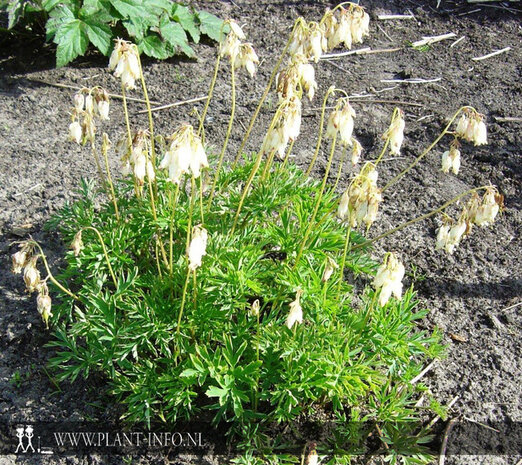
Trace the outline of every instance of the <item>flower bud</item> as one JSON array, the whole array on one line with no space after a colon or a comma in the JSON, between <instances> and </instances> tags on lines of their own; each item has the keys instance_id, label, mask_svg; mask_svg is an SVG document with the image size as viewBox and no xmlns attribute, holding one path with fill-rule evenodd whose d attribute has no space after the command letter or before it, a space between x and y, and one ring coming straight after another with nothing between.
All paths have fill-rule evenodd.
<instances>
[{"instance_id":1,"label":"flower bud","mask_svg":"<svg viewBox=\"0 0 522 465\"><path fill-rule=\"evenodd\" d=\"M257 317L259 316L260 312L260 303L259 299L257 299L252 303L251 307L250 312L252 316Z\"/></svg>"},{"instance_id":2,"label":"flower bud","mask_svg":"<svg viewBox=\"0 0 522 465\"><path fill-rule=\"evenodd\" d=\"M47 328L49 328L48 320L52 315L51 308L52 310L52 301L49 295L47 289L46 291L40 292L37 297L37 312L41 315L44 322Z\"/></svg>"},{"instance_id":3,"label":"flower bud","mask_svg":"<svg viewBox=\"0 0 522 465\"><path fill-rule=\"evenodd\" d=\"M85 112L92 116L94 115L94 100L92 95L90 94L85 97Z\"/></svg>"},{"instance_id":4,"label":"flower bud","mask_svg":"<svg viewBox=\"0 0 522 465\"><path fill-rule=\"evenodd\" d=\"M73 121L69 126L69 140L76 142L76 143L81 145L83 132L80 123L77 121Z\"/></svg>"},{"instance_id":5,"label":"flower bud","mask_svg":"<svg viewBox=\"0 0 522 465\"><path fill-rule=\"evenodd\" d=\"M396 155L400 155L400 149L403 143L404 135L405 122L403 118L403 114L402 110L398 109L395 113L389 128L382 137L384 140L388 139L390 146L390 153Z\"/></svg>"},{"instance_id":6,"label":"flower bud","mask_svg":"<svg viewBox=\"0 0 522 465\"><path fill-rule=\"evenodd\" d=\"M331 257L328 257L326 266L325 267L322 277L321 281L323 282L327 282L329 280L333 273L339 266Z\"/></svg>"},{"instance_id":7,"label":"flower bud","mask_svg":"<svg viewBox=\"0 0 522 465\"><path fill-rule=\"evenodd\" d=\"M193 236L189 246L188 256L189 262L189 270L194 271L201 266L202 262L202 258L206 253L206 249L208 238L208 234L206 230L201 226L195 226L193 232Z\"/></svg>"},{"instance_id":8,"label":"flower bud","mask_svg":"<svg viewBox=\"0 0 522 465\"><path fill-rule=\"evenodd\" d=\"M290 329L297 323L301 324L303 320L303 313L302 308L300 304L300 297L303 291L299 289L296 294L296 299L289 304L290 310L286 320L286 326Z\"/></svg>"},{"instance_id":9,"label":"flower bud","mask_svg":"<svg viewBox=\"0 0 522 465\"><path fill-rule=\"evenodd\" d=\"M353 137L352 138L352 152L351 161L352 165L356 165L360 160L362 153L363 148L362 147L358 140Z\"/></svg>"},{"instance_id":10,"label":"flower bud","mask_svg":"<svg viewBox=\"0 0 522 465\"><path fill-rule=\"evenodd\" d=\"M83 249L84 247L82 240L82 232L81 230L76 233L72 242L70 246L73 251L75 257L76 256L77 257Z\"/></svg>"}]
</instances>

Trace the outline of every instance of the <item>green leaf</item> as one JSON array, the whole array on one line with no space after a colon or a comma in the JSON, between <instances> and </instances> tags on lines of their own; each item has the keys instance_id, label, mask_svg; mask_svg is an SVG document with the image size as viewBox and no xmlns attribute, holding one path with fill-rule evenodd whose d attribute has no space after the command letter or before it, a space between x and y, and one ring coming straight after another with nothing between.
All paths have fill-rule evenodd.
<instances>
[{"instance_id":1,"label":"green leaf","mask_svg":"<svg viewBox=\"0 0 522 465\"><path fill-rule=\"evenodd\" d=\"M57 31L63 24L68 23L75 19L74 13L67 6L62 5L52 10L49 15L49 18L46 24L46 40L51 40L55 35Z\"/></svg>"},{"instance_id":2,"label":"green leaf","mask_svg":"<svg viewBox=\"0 0 522 465\"><path fill-rule=\"evenodd\" d=\"M112 30L108 25L102 24L98 22L91 19L86 19L84 22L86 31L89 39L98 49L102 54L107 56L111 48L112 40Z\"/></svg>"},{"instance_id":3,"label":"green leaf","mask_svg":"<svg viewBox=\"0 0 522 465\"><path fill-rule=\"evenodd\" d=\"M171 11L173 6L173 2L169 0L146 0L146 4L147 8L151 9L163 10L167 12ZM159 11L159 14L161 14L161 11Z\"/></svg>"},{"instance_id":4,"label":"green leaf","mask_svg":"<svg viewBox=\"0 0 522 465\"><path fill-rule=\"evenodd\" d=\"M134 37L136 42L142 41L144 37L147 30L150 25L148 22L144 21L140 18L131 18L122 22L126 29L130 37Z\"/></svg>"},{"instance_id":5,"label":"green leaf","mask_svg":"<svg viewBox=\"0 0 522 465\"><path fill-rule=\"evenodd\" d=\"M170 45L174 47L178 46L186 55L191 57L194 56L194 52L188 44L188 40L185 32L181 25L177 23L168 21L160 26L160 31L161 35Z\"/></svg>"},{"instance_id":6,"label":"green leaf","mask_svg":"<svg viewBox=\"0 0 522 465\"><path fill-rule=\"evenodd\" d=\"M201 32L205 34L215 41L219 41L221 28L223 22L224 21L212 14L205 11L198 11L198 18L200 22L200 26Z\"/></svg>"},{"instance_id":7,"label":"green leaf","mask_svg":"<svg viewBox=\"0 0 522 465\"><path fill-rule=\"evenodd\" d=\"M42 5L43 9L47 12L49 12L57 6L59 4L64 2L61 0L45 0L42 3Z\"/></svg>"},{"instance_id":8,"label":"green leaf","mask_svg":"<svg viewBox=\"0 0 522 465\"><path fill-rule=\"evenodd\" d=\"M83 23L79 20L74 20L66 24L62 25L56 33L54 41L58 44L56 58L56 67L62 67L80 55L83 55L86 51L89 43L89 39Z\"/></svg>"},{"instance_id":9,"label":"green leaf","mask_svg":"<svg viewBox=\"0 0 522 465\"><path fill-rule=\"evenodd\" d=\"M188 368L181 372L179 376L182 377L191 377L199 374L199 371L192 369Z\"/></svg>"},{"instance_id":10,"label":"green leaf","mask_svg":"<svg viewBox=\"0 0 522 465\"><path fill-rule=\"evenodd\" d=\"M206 395L209 397L217 397L222 398L226 396L228 392L226 389L224 389L214 386L210 386L208 390L206 391Z\"/></svg>"},{"instance_id":11,"label":"green leaf","mask_svg":"<svg viewBox=\"0 0 522 465\"><path fill-rule=\"evenodd\" d=\"M167 48L167 44L161 40L161 38L155 34L152 34L147 36L141 41L137 44L139 51L144 53L149 56L159 59L164 59L169 58L170 54Z\"/></svg>"},{"instance_id":12,"label":"green leaf","mask_svg":"<svg viewBox=\"0 0 522 465\"><path fill-rule=\"evenodd\" d=\"M148 3L147 1L137 0L110 0L111 5L125 18L140 18L147 21L151 24L155 24L157 21L157 15L152 14L147 7Z\"/></svg>"},{"instance_id":13,"label":"green leaf","mask_svg":"<svg viewBox=\"0 0 522 465\"><path fill-rule=\"evenodd\" d=\"M200 33L199 29L196 24L196 17L194 13L188 8L182 5L175 4L172 10L172 18L180 24L190 35L192 39L196 44L199 43L200 37Z\"/></svg>"},{"instance_id":14,"label":"green leaf","mask_svg":"<svg viewBox=\"0 0 522 465\"><path fill-rule=\"evenodd\" d=\"M25 2L18 0L9 2L7 10L8 14L8 29L12 29L24 15Z\"/></svg>"}]
</instances>

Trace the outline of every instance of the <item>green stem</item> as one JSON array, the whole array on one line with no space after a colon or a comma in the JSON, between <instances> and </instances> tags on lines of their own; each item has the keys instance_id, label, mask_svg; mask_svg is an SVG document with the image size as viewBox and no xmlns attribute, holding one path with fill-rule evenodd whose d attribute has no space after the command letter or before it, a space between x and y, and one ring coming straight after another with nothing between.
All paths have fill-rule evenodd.
<instances>
[{"instance_id":1,"label":"green stem","mask_svg":"<svg viewBox=\"0 0 522 465\"><path fill-rule=\"evenodd\" d=\"M39 244L35 241L31 241L31 243L35 245L39 250L45 267L48 274L48 276L51 281L55 285L61 290L68 295L76 300L80 301L80 298L66 288L57 281L54 277L51 271L43 251Z\"/></svg>"},{"instance_id":2,"label":"green stem","mask_svg":"<svg viewBox=\"0 0 522 465\"><path fill-rule=\"evenodd\" d=\"M336 177L336 180L333 187L332 191L335 191L339 183L342 172L342 170L347 154L348 151L346 146L343 146L343 150L342 152L338 170Z\"/></svg>"},{"instance_id":3,"label":"green stem","mask_svg":"<svg viewBox=\"0 0 522 465\"><path fill-rule=\"evenodd\" d=\"M173 233L175 217L175 212L178 198L180 189L180 185L181 184L177 183L175 192L172 198L172 190L170 194L171 206L171 219L169 227L169 266L170 274L172 277L173 271Z\"/></svg>"},{"instance_id":4,"label":"green stem","mask_svg":"<svg viewBox=\"0 0 522 465\"><path fill-rule=\"evenodd\" d=\"M233 125L235 113L236 101L235 76L235 60L232 60L231 65L231 74L232 98L231 111L227 130L225 138L220 155L218 165L214 177L208 202L207 211L210 211L215 191L216 186L223 163L226 150L229 140Z\"/></svg>"},{"instance_id":5,"label":"green stem","mask_svg":"<svg viewBox=\"0 0 522 465\"><path fill-rule=\"evenodd\" d=\"M204 225L204 216L203 197L203 182L202 178L203 174L201 174L199 178L199 203L201 219L201 224Z\"/></svg>"},{"instance_id":6,"label":"green stem","mask_svg":"<svg viewBox=\"0 0 522 465\"><path fill-rule=\"evenodd\" d=\"M140 71L140 78L146 104L149 124L149 128L151 156L151 160L155 169L156 166L155 140L154 137L154 127L150 101L148 95L148 93L144 77L143 70L140 58L139 53L136 53L139 65Z\"/></svg>"},{"instance_id":7,"label":"green stem","mask_svg":"<svg viewBox=\"0 0 522 465\"><path fill-rule=\"evenodd\" d=\"M132 151L132 137L129 118L127 103L125 86L122 84L121 89L122 87L122 98L124 114L124 118L125 120L127 133L128 143L128 154L130 158ZM136 196L139 197L140 195L140 191L137 184L135 177L134 177L134 187Z\"/></svg>"},{"instance_id":8,"label":"green stem","mask_svg":"<svg viewBox=\"0 0 522 465\"><path fill-rule=\"evenodd\" d=\"M108 145L104 144L102 147L102 151L104 158L108 181L113 203L115 209L115 213L117 221L120 221L120 217L117 202L113 183L108 159ZM103 135L106 137L106 134Z\"/></svg>"},{"instance_id":9,"label":"green stem","mask_svg":"<svg viewBox=\"0 0 522 465\"><path fill-rule=\"evenodd\" d=\"M430 146L426 149L405 169L393 178L383 187L382 192L383 192L396 183L406 174L418 164L435 146L443 137L445 135L456 118L463 110L470 107L464 106L459 109L454 115L441 133Z\"/></svg>"},{"instance_id":10,"label":"green stem","mask_svg":"<svg viewBox=\"0 0 522 465\"><path fill-rule=\"evenodd\" d=\"M292 269L295 270L298 264L309 236L314 225L315 219L321 203L324 191L334 156L337 136L336 133L333 139L327 166L326 170L320 190L319 194L317 198L312 216L309 221L308 227L306 230L305 235L302 241L297 255L296 260Z\"/></svg>"},{"instance_id":11,"label":"green stem","mask_svg":"<svg viewBox=\"0 0 522 465\"><path fill-rule=\"evenodd\" d=\"M286 153L282 166L283 171L284 169L288 163L290 156L292 150L295 142L295 140L292 140Z\"/></svg>"},{"instance_id":12,"label":"green stem","mask_svg":"<svg viewBox=\"0 0 522 465\"><path fill-rule=\"evenodd\" d=\"M346 262L347 254L349 247L351 236L351 232L352 228L350 224L347 229L343 253L340 270L340 274L337 289L337 300L340 301L340 298L342 283L344 279L344 271Z\"/></svg>"},{"instance_id":13,"label":"green stem","mask_svg":"<svg viewBox=\"0 0 522 465\"><path fill-rule=\"evenodd\" d=\"M179 334L182 317L186 298L188 283L190 279L191 272L190 269L187 269L187 273L184 285L181 305L177 323L176 333Z\"/></svg>"},{"instance_id":14,"label":"green stem","mask_svg":"<svg viewBox=\"0 0 522 465\"><path fill-rule=\"evenodd\" d=\"M221 56L218 50L218 54L215 66L214 72L209 91L207 99L202 113L197 135L201 138L202 144L204 143L204 123L213 94L214 89L217 79L219 68Z\"/></svg>"},{"instance_id":15,"label":"green stem","mask_svg":"<svg viewBox=\"0 0 522 465\"><path fill-rule=\"evenodd\" d=\"M238 162L245 147L251 132L253 128L263 104L271 88L275 78L278 72L284 57L286 54L293 38L294 33L296 29L297 25L303 19L299 18L295 22L292 31L286 44L273 70L268 83L248 126L247 130L244 136L237 154L232 165L232 170L234 170Z\"/></svg>"},{"instance_id":16,"label":"green stem","mask_svg":"<svg viewBox=\"0 0 522 465\"><path fill-rule=\"evenodd\" d=\"M321 113L319 130L317 143L316 146L315 151L309 166L305 174L309 176L316 162L319 152L322 140L322 134L323 136L325 113L326 109L327 101L331 93L335 92L336 88L332 86L328 90L323 100L323 103Z\"/></svg>"},{"instance_id":17,"label":"green stem","mask_svg":"<svg viewBox=\"0 0 522 465\"><path fill-rule=\"evenodd\" d=\"M113 281L115 286L118 287L118 283L112 268L104 241L98 229L94 227L90 226L85 227L81 229L83 230L88 229L93 230L96 234L102 247L105 258L106 261Z\"/></svg>"}]
</instances>

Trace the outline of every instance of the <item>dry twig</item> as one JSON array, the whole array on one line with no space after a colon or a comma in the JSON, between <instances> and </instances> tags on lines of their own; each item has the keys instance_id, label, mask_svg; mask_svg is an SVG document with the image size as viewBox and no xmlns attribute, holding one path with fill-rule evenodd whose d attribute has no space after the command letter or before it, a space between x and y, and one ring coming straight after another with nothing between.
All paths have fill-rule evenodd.
<instances>
[{"instance_id":1,"label":"dry twig","mask_svg":"<svg viewBox=\"0 0 522 465\"><path fill-rule=\"evenodd\" d=\"M505 47L505 48L493 52L479 57L475 57L471 59L474 61L479 61L493 57L499 55L508 51L511 50L511 47Z\"/></svg>"},{"instance_id":2,"label":"dry twig","mask_svg":"<svg viewBox=\"0 0 522 465\"><path fill-rule=\"evenodd\" d=\"M168 104L157 107L151 108L151 112L159 111L162 110L182 105L192 103L198 102L204 100L208 98L208 95L206 96L194 98L188 100L175 102L175 103ZM149 110L143 110L136 112L136 114L148 113L146 112Z\"/></svg>"},{"instance_id":3,"label":"dry twig","mask_svg":"<svg viewBox=\"0 0 522 465\"><path fill-rule=\"evenodd\" d=\"M439 458L439 465L444 465L446 456L446 452L449 435L450 432L453 426L456 422L458 418L454 418L449 421L445 429L442 442L440 455Z\"/></svg>"},{"instance_id":4,"label":"dry twig","mask_svg":"<svg viewBox=\"0 0 522 465\"><path fill-rule=\"evenodd\" d=\"M376 17L380 20L396 20L411 19L415 19L414 15L410 14L411 15L389 14L381 14L383 15L379 15Z\"/></svg>"},{"instance_id":5,"label":"dry twig","mask_svg":"<svg viewBox=\"0 0 522 465\"><path fill-rule=\"evenodd\" d=\"M437 42L455 37L456 37L456 33L448 33L444 34L435 36L423 36L423 38L422 39L412 43L412 47L421 47L426 45L430 45Z\"/></svg>"}]
</instances>

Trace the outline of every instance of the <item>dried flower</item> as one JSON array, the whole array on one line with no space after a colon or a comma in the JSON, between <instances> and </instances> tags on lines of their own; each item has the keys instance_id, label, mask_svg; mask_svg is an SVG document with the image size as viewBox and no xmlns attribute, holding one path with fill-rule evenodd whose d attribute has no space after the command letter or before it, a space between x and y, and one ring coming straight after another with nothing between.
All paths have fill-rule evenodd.
<instances>
[{"instance_id":1,"label":"dried flower","mask_svg":"<svg viewBox=\"0 0 522 465\"><path fill-rule=\"evenodd\" d=\"M12 255L12 272L16 274L20 274L22 270L26 265L28 261L30 253L29 249L26 245L22 245L19 251Z\"/></svg>"},{"instance_id":2,"label":"dried flower","mask_svg":"<svg viewBox=\"0 0 522 465\"><path fill-rule=\"evenodd\" d=\"M360 160L362 154L363 148L359 141L353 137L352 138L352 150L351 161L352 165L356 165Z\"/></svg>"},{"instance_id":3,"label":"dried flower","mask_svg":"<svg viewBox=\"0 0 522 465\"><path fill-rule=\"evenodd\" d=\"M75 94L73 98L75 110L79 113L79 112L83 111L85 102L85 98L83 94L79 92Z\"/></svg>"},{"instance_id":4,"label":"dried flower","mask_svg":"<svg viewBox=\"0 0 522 465\"><path fill-rule=\"evenodd\" d=\"M31 293L37 290L41 282L40 273L36 266L37 264L38 256L34 256L26 263L24 271L24 281L28 292Z\"/></svg>"},{"instance_id":5,"label":"dried flower","mask_svg":"<svg viewBox=\"0 0 522 465\"><path fill-rule=\"evenodd\" d=\"M47 329L49 328L48 321L52 314L51 310L52 306L52 300L48 294L48 290L47 286L44 282L39 290L37 298L37 310L42 317Z\"/></svg>"},{"instance_id":6,"label":"dried flower","mask_svg":"<svg viewBox=\"0 0 522 465\"><path fill-rule=\"evenodd\" d=\"M384 306L388 301L392 294L398 299L400 299L402 295L402 280L405 273L405 269L402 263L398 259L394 253L388 253L383 263L378 270L373 283L376 291L380 290L379 299L379 305Z\"/></svg>"},{"instance_id":7,"label":"dried flower","mask_svg":"<svg viewBox=\"0 0 522 465\"><path fill-rule=\"evenodd\" d=\"M403 113L401 109L396 109L392 118L392 121L387 131L383 134L382 138L385 140L388 139L390 146L390 153L396 155L400 155L400 149L403 143L404 135L405 122L403 118Z\"/></svg>"},{"instance_id":8,"label":"dried flower","mask_svg":"<svg viewBox=\"0 0 522 465\"><path fill-rule=\"evenodd\" d=\"M484 120L484 115L479 114L475 109L469 107L464 110L457 124L457 127L455 132L457 136L469 142L473 142L475 146L487 144L487 129Z\"/></svg>"},{"instance_id":9,"label":"dried flower","mask_svg":"<svg viewBox=\"0 0 522 465\"><path fill-rule=\"evenodd\" d=\"M364 36L369 35L369 23L370 19L369 15L365 12L363 8L359 6L355 6L352 10L351 29L352 43L361 43Z\"/></svg>"},{"instance_id":10,"label":"dried flower","mask_svg":"<svg viewBox=\"0 0 522 465\"><path fill-rule=\"evenodd\" d=\"M114 72L115 77L120 77L122 84L125 89L135 89L135 81L139 79L141 75L137 46L121 39L117 39L115 47L111 55L109 63L109 70Z\"/></svg>"},{"instance_id":11,"label":"dried flower","mask_svg":"<svg viewBox=\"0 0 522 465\"><path fill-rule=\"evenodd\" d=\"M497 215L503 206L503 196L499 194L496 188L490 185L486 190L480 204L477 208L473 218L472 219L474 224L478 226L486 226L494 222Z\"/></svg>"},{"instance_id":12,"label":"dried flower","mask_svg":"<svg viewBox=\"0 0 522 465\"><path fill-rule=\"evenodd\" d=\"M84 247L82 240L82 232L81 230L76 233L72 242L70 246L75 256L78 256L83 249Z\"/></svg>"},{"instance_id":13,"label":"dried flower","mask_svg":"<svg viewBox=\"0 0 522 465\"><path fill-rule=\"evenodd\" d=\"M257 299L251 304L250 314L255 317L258 317L260 313L260 303L259 299Z\"/></svg>"},{"instance_id":14,"label":"dried flower","mask_svg":"<svg viewBox=\"0 0 522 465\"><path fill-rule=\"evenodd\" d=\"M109 96L106 90L101 88L95 88L94 93L94 113L102 120L109 120L109 109L110 105L109 100Z\"/></svg>"},{"instance_id":15,"label":"dried flower","mask_svg":"<svg viewBox=\"0 0 522 465\"><path fill-rule=\"evenodd\" d=\"M208 237L207 231L201 226L194 226L193 232L192 239L189 246L188 256L189 260L189 270L194 271L201 266L203 256L206 255L206 249Z\"/></svg>"},{"instance_id":16,"label":"dried flower","mask_svg":"<svg viewBox=\"0 0 522 465\"><path fill-rule=\"evenodd\" d=\"M85 98L85 112L92 116L94 115L94 100L92 95L90 94L88 94Z\"/></svg>"},{"instance_id":17,"label":"dried flower","mask_svg":"<svg viewBox=\"0 0 522 465\"><path fill-rule=\"evenodd\" d=\"M303 320L303 313L302 308L300 304L300 298L302 294L302 290L298 289L296 293L296 299L289 304L290 310L286 320L286 326L290 329L297 323L301 324Z\"/></svg>"}]
</instances>

